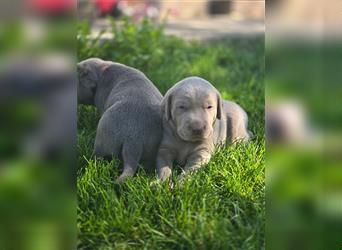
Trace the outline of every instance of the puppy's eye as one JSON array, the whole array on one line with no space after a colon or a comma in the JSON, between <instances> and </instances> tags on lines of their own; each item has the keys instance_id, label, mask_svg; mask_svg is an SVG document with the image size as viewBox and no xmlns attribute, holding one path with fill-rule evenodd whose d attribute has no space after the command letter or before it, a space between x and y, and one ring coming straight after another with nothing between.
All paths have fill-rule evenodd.
<instances>
[{"instance_id":1,"label":"puppy's eye","mask_svg":"<svg viewBox=\"0 0 342 250\"><path fill-rule=\"evenodd\" d=\"M177 107L182 110L186 109L186 107L182 105Z\"/></svg>"},{"instance_id":2,"label":"puppy's eye","mask_svg":"<svg viewBox=\"0 0 342 250\"><path fill-rule=\"evenodd\" d=\"M214 108L213 107L212 105L209 105L205 108L210 109Z\"/></svg>"}]
</instances>

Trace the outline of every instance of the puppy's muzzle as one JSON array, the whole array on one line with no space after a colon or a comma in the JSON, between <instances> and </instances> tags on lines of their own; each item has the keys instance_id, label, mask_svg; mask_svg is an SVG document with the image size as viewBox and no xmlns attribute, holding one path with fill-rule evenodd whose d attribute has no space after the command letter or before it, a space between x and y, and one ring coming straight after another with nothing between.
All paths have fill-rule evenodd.
<instances>
[{"instance_id":1,"label":"puppy's muzzle","mask_svg":"<svg viewBox=\"0 0 342 250\"><path fill-rule=\"evenodd\" d=\"M206 124L203 124L199 122L195 122L190 125L190 131L191 131L193 136L202 136L206 130L207 127Z\"/></svg>"}]
</instances>

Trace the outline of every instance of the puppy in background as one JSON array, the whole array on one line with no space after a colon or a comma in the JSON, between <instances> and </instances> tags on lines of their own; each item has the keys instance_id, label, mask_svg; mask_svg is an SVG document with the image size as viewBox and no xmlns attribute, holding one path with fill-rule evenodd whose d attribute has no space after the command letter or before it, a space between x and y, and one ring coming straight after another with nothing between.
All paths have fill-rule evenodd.
<instances>
[{"instance_id":1,"label":"puppy in background","mask_svg":"<svg viewBox=\"0 0 342 250\"><path fill-rule=\"evenodd\" d=\"M126 178L134 175L140 162L145 166L155 167L156 163L156 157L162 134L162 127L160 110L160 106L162 99L162 95L149 79L141 72L133 68L121 64L103 60L96 58L91 58L81 62L77 65L78 77L78 103L95 105L98 108L102 115L98 124L94 148L94 155L100 157L120 157L123 161L123 171L117 181L120 182Z\"/></svg>"},{"instance_id":2,"label":"puppy in background","mask_svg":"<svg viewBox=\"0 0 342 250\"><path fill-rule=\"evenodd\" d=\"M219 145L228 140L233 143L239 141L249 141L251 134L247 129L248 119L246 112L240 106L235 103L222 100L218 91L207 81L198 77L190 77L182 80L168 90L163 99L162 103L163 137L159 148L157 160L158 179L165 180L171 175L173 162L175 161L182 166L185 173L197 170L204 164L208 163L215 148L215 145Z\"/></svg>"}]
</instances>

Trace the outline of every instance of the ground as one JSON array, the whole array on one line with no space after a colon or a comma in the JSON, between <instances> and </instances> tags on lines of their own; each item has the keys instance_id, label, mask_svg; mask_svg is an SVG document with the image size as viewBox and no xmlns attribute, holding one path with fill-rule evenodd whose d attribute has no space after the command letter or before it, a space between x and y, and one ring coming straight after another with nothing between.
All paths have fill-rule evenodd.
<instances>
[{"instance_id":1,"label":"ground","mask_svg":"<svg viewBox=\"0 0 342 250\"><path fill-rule=\"evenodd\" d=\"M155 173L145 173L141 168L135 177L120 185L113 183L121 172L120 161L95 160L91 155L99 115L94 107L80 105L78 109L78 148L79 152L77 184L78 202L78 249L261 249L265 247L265 173L264 106L264 37L228 38L213 42L190 42L174 37L165 36L163 28L146 21L138 25L126 22L118 28L114 22L111 29L114 38L104 42L100 39L89 41L89 28L84 24L79 24L78 49L79 60L94 56L124 63L142 70L160 90L164 94L168 88L186 76L197 75L210 81L220 92L224 98L238 102L249 114L249 127L255 136L250 143L231 146L217 150L210 162L199 171L182 182L178 182L179 171L174 171L172 179L176 185L171 189L168 183L155 184Z\"/></svg>"}]
</instances>

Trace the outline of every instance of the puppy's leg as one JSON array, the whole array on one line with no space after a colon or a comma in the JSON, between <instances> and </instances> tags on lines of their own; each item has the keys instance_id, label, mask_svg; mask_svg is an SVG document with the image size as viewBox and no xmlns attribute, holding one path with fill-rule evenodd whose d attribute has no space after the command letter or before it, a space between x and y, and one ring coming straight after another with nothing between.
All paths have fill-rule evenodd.
<instances>
[{"instance_id":1,"label":"puppy's leg","mask_svg":"<svg viewBox=\"0 0 342 250\"><path fill-rule=\"evenodd\" d=\"M157 169L158 179L159 179L163 181L167 179L171 176L172 170L173 157L167 149L161 148L160 148L158 152L157 161Z\"/></svg>"},{"instance_id":2,"label":"puppy's leg","mask_svg":"<svg viewBox=\"0 0 342 250\"><path fill-rule=\"evenodd\" d=\"M186 175L186 174L195 172L204 165L208 163L211 157L211 154L207 151L200 151L194 153L188 157L186 165L184 167L184 171L182 174L182 176Z\"/></svg>"},{"instance_id":3,"label":"puppy's leg","mask_svg":"<svg viewBox=\"0 0 342 250\"><path fill-rule=\"evenodd\" d=\"M126 142L123 146L122 151L123 167L123 171L116 181L117 182L119 183L123 181L128 177L133 177L138 167L139 162L142 154L142 145L137 143Z\"/></svg>"}]
</instances>

